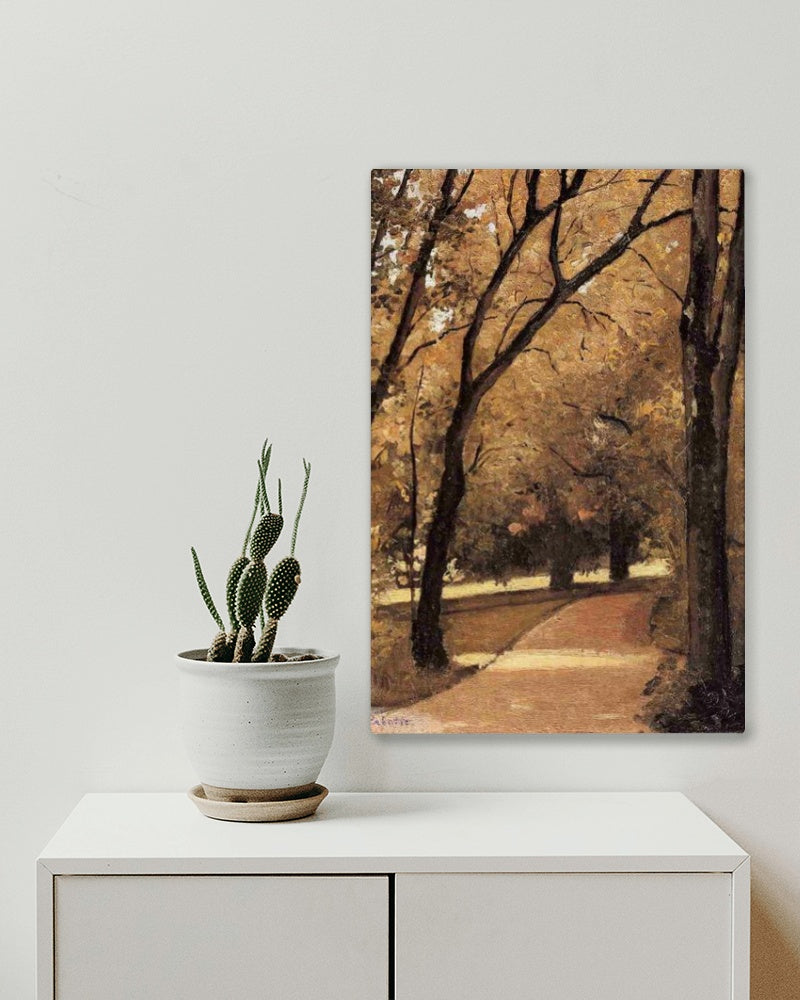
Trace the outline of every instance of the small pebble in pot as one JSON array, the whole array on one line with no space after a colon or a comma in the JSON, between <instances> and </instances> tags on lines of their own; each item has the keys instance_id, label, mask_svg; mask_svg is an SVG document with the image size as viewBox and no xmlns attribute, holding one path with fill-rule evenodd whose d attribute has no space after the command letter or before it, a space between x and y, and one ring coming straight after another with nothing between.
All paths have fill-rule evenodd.
<instances>
[{"instance_id":1,"label":"small pebble in pot","mask_svg":"<svg viewBox=\"0 0 800 1000\"><path fill-rule=\"evenodd\" d=\"M275 653L270 657L270 662L288 662L288 657L281 653Z\"/></svg>"},{"instance_id":2,"label":"small pebble in pot","mask_svg":"<svg viewBox=\"0 0 800 1000\"><path fill-rule=\"evenodd\" d=\"M297 662L312 661L322 658L314 654L307 653L305 654L297 655L289 658L289 662Z\"/></svg>"}]
</instances>

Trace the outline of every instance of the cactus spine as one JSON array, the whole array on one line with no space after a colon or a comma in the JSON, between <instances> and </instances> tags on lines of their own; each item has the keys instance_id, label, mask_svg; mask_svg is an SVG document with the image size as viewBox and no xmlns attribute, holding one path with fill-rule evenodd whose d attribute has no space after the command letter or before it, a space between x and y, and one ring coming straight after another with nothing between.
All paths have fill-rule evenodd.
<instances>
[{"instance_id":1,"label":"cactus spine","mask_svg":"<svg viewBox=\"0 0 800 1000\"><path fill-rule=\"evenodd\" d=\"M208 649L207 660L218 662L267 662L271 657L278 624L292 602L300 583L300 565L294 555L299 523L307 493L311 468L310 463L303 459L304 482L293 526L290 555L280 560L269 575L264 561L280 536L284 525L281 480L277 483L278 513L271 512L266 482L273 447L265 440L258 461L258 479L252 512L240 555L235 559L228 572L225 591L229 625L227 630L211 596L195 548L191 549L196 578L203 600L219 629ZM261 635L256 643L255 624L259 617L262 629Z\"/></svg>"}]
</instances>

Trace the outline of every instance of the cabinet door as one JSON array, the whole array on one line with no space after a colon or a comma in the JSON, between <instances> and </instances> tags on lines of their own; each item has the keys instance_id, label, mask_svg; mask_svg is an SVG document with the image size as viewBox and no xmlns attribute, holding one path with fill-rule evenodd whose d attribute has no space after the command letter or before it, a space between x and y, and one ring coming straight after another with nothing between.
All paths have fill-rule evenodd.
<instances>
[{"instance_id":1,"label":"cabinet door","mask_svg":"<svg viewBox=\"0 0 800 1000\"><path fill-rule=\"evenodd\" d=\"M227 997L245 1000L342 1000L373 1000L387 996L389 895L386 876L152 876L58 876L55 893L55 1000L220 1000Z\"/></svg>"},{"instance_id":2,"label":"cabinet door","mask_svg":"<svg viewBox=\"0 0 800 1000\"><path fill-rule=\"evenodd\" d=\"M729 874L446 874L396 876L396 1000L495 1000L506 997L546 1000L731 1000L731 879Z\"/></svg>"}]
</instances>

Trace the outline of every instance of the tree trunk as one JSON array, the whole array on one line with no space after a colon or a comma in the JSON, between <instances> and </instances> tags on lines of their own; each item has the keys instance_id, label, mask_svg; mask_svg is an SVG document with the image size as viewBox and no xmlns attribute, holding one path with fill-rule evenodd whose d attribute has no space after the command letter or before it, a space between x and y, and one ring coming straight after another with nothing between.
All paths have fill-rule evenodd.
<instances>
[{"instance_id":1,"label":"tree trunk","mask_svg":"<svg viewBox=\"0 0 800 1000\"><path fill-rule=\"evenodd\" d=\"M689 643L688 665L703 683L727 691L732 690L732 649L727 546L727 485L729 426L732 389L744 323L744 197L743 180L729 253L728 270L721 302L716 301L715 289L719 249L719 180L717 171L696 171L693 189L690 272L681 321L682 359L686 424L686 523Z\"/></svg>"},{"instance_id":2,"label":"tree trunk","mask_svg":"<svg viewBox=\"0 0 800 1000\"><path fill-rule=\"evenodd\" d=\"M687 468L686 513L689 634L689 665L703 679L715 681L725 689L729 685L732 664L727 547L727 507L726 498L729 407L714 399L713 380L713 359L700 357L692 350L684 353L684 379L691 402L687 430Z\"/></svg>"},{"instance_id":3,"label":"tree trunk","mask_svg":"<svg viewBox=\"0 0 800 1000\"><path fill-rule=\"evenodd\" d=\"M466 399L462 399L457 406L445 439L444 466L437 494L436 506L426 542L426 551L420 586L416 616L412 624L412 654L417 668L424 671L445 671L449 665L440 623L442 595L449 551L455 531L458 510L467 488L463 456L465 436L475 410Z\"/></svg>"},{"instance_id":4,"label":"tree trunk","mask_svg":"<svg viewBox=\"0 0 800 1000\"><path fill-rule=\"evenodd\" d=\"M618 582L628 578L630 563L636 544L636 535L628 519L622 511L612 510L609 522L609 569L611 581Z\"/></svg>"},{"instance_id":5,"label":"tree trunk","mask_svg":"<svg viewBox=\"0 0 800 1000\"><path fill-rule=\"evenodd\" d=\"M575 569L577 561L573 550L574 546L569 523L564 515L557 515L552 527L550 542L552 553L550 563L550 575L549 586L551 590L565 590L573 586Z\"/></svg>"},{"instance_id":6,"label":"tree trunk","mask_svg":"<svg viewBox=\"0 0 800 1000\"><path fill-rule=\"evenodd\" d=\"M563 590L570 589L574 583L574 567L569 559L565 558L562 554L554 557L551 562L549 586L550 590Z\"/></svg>"}]
</instances>

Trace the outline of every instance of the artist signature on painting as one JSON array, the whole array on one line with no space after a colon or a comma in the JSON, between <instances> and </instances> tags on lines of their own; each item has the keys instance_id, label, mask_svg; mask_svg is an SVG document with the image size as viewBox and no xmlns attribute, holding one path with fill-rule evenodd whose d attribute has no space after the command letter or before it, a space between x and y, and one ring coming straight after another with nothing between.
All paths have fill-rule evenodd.
<instances>
[{"instance_id":1,"label":"artist signature on painting","mask_svg":"<svg viewBox=\"0 0 800 1000\"><path fill-rule=\"evenodd\" d=\"M373 714L371 716L371 729L382 728L401 728L410 726L413 722L409 717L400 715L394 715L390 716L382 714Z\"/></svg>"}]
</instances>

